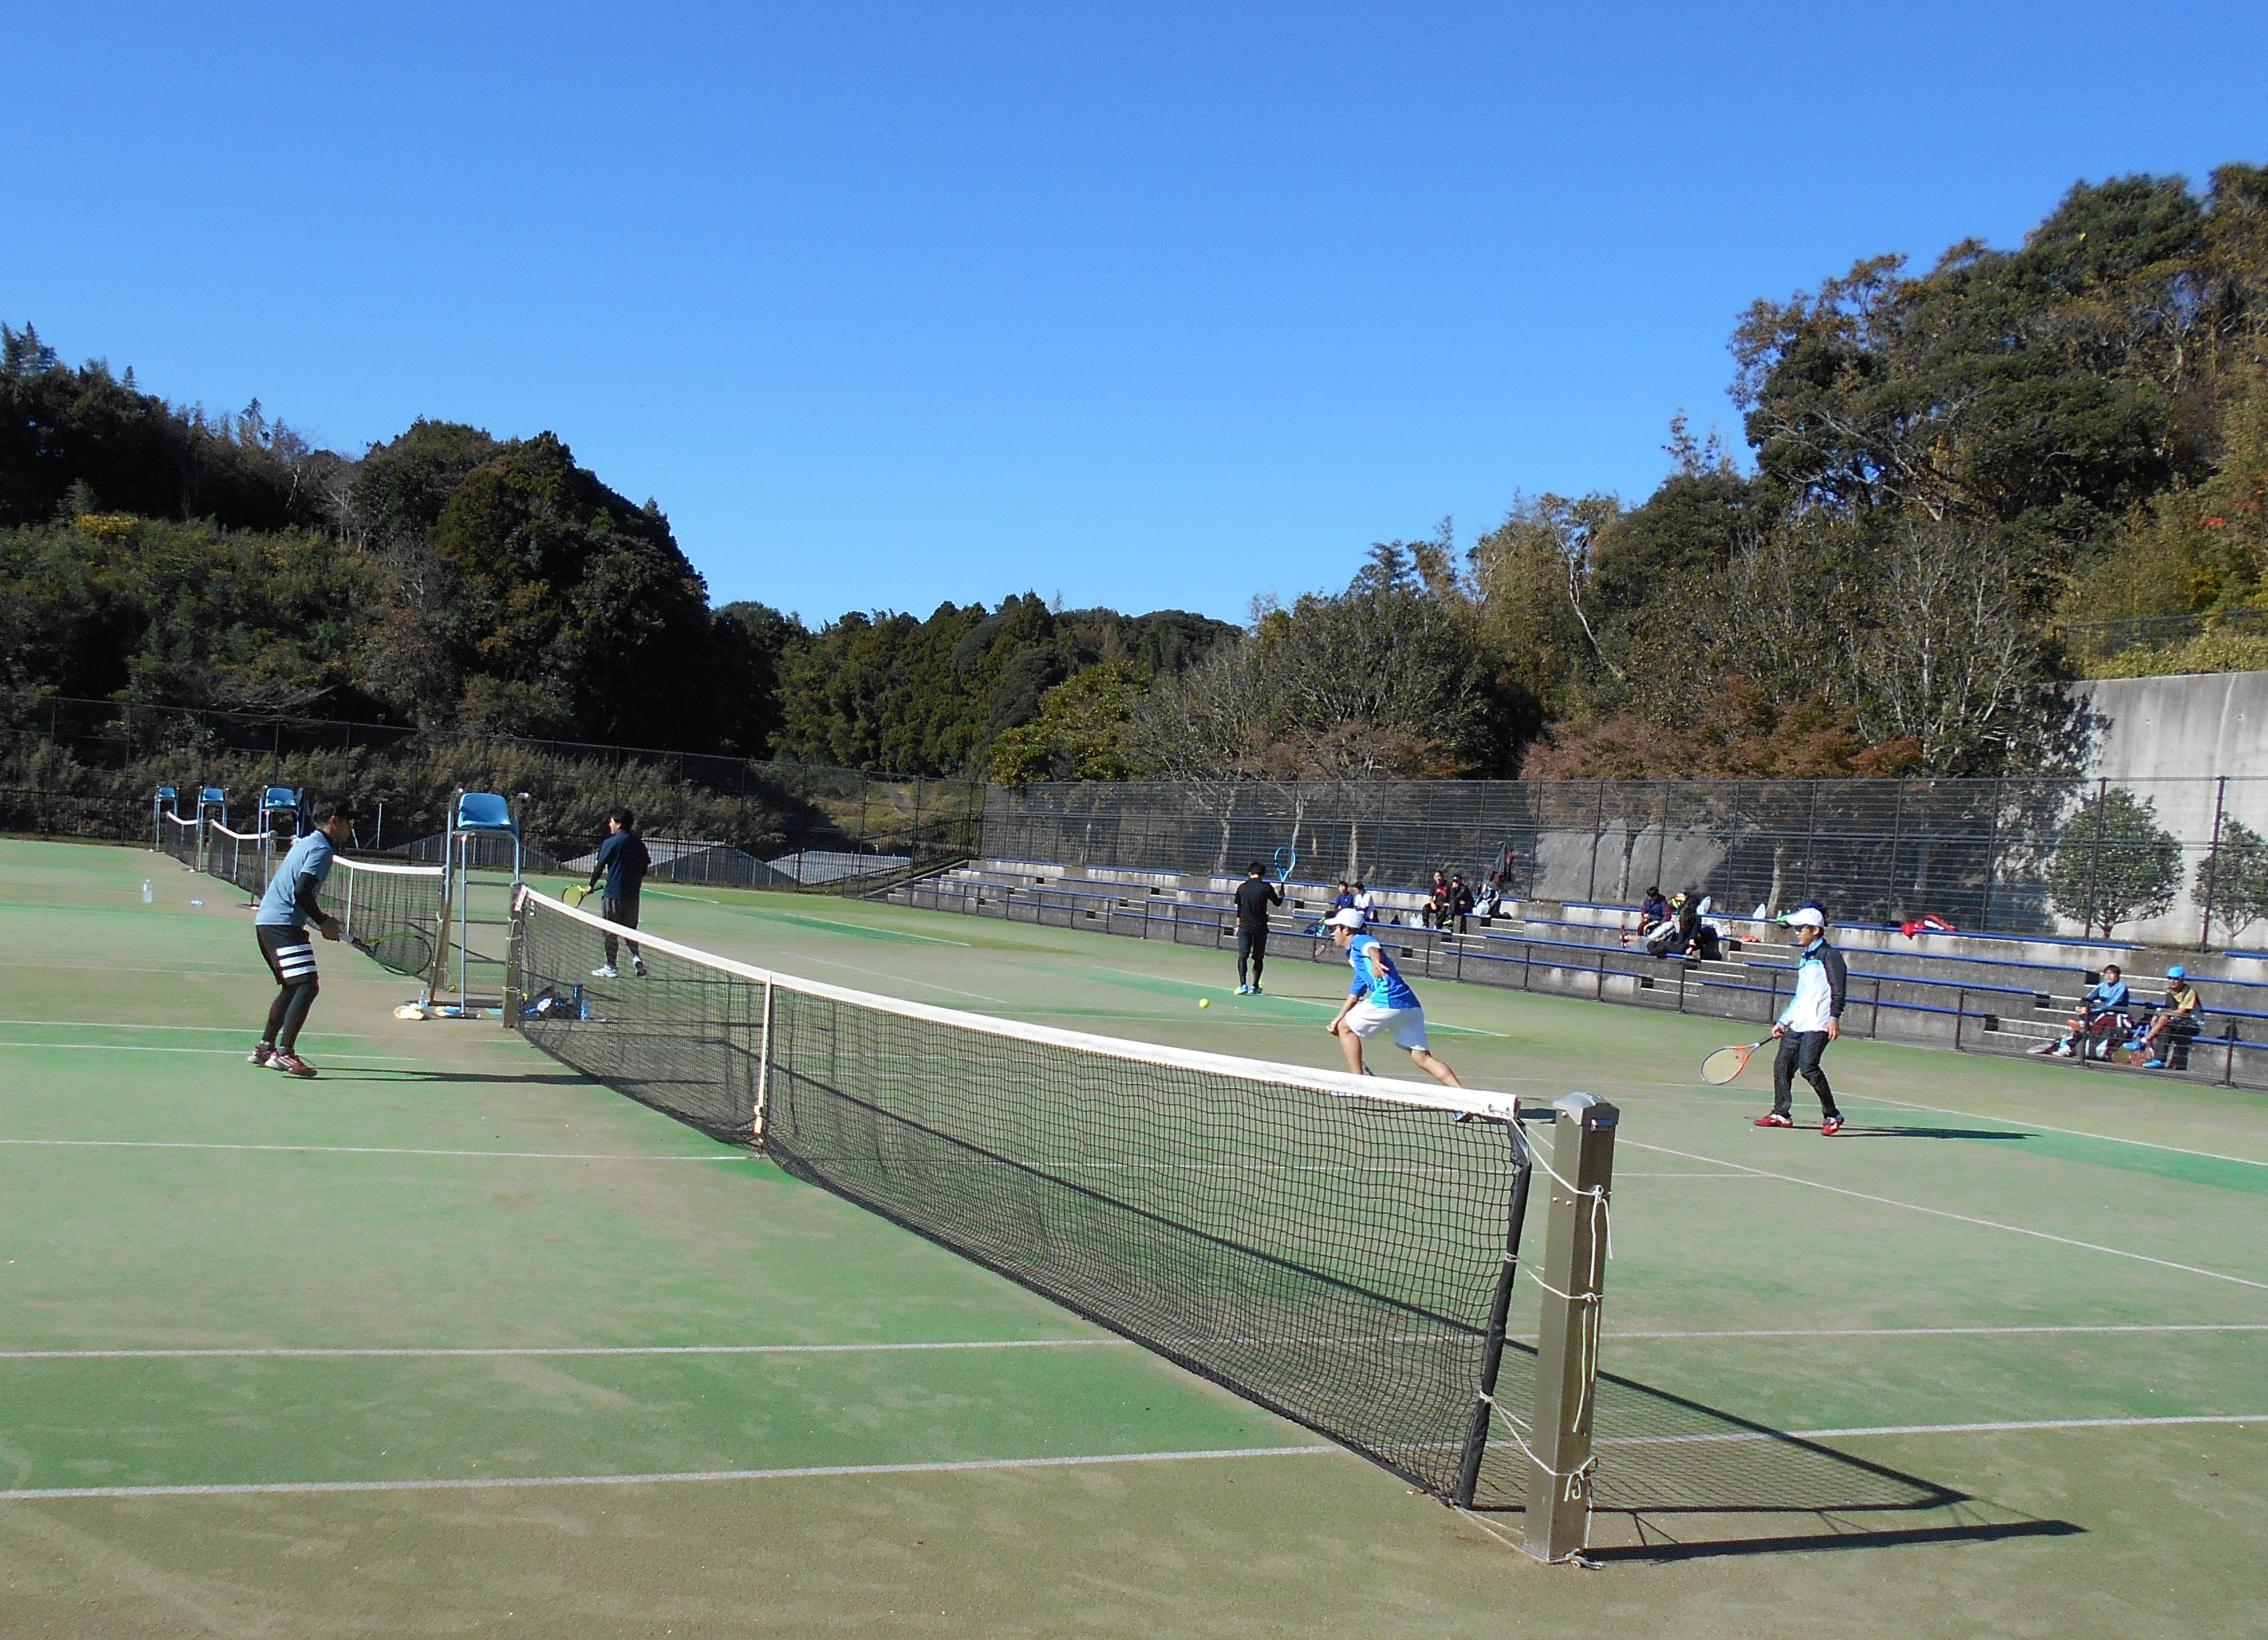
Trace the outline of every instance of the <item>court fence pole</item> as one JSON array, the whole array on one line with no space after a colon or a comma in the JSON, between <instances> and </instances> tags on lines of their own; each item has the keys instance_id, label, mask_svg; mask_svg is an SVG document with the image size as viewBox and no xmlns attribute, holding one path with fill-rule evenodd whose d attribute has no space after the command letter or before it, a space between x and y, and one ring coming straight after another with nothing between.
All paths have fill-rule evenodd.
<instances>
[{"instance_id":1,"label":"court fence pole","mask_svg":"<svg viewBox=\"0 0 2268 1640\"><path fill-rule=\"evenodd\" d=\"M1534 1416L1525 1449L1528 1470L1522 1552L1548 1563L1572 1561L1587 1547L1590 1510L1595 1380L1616 1108L1588 1093L1575 1092L1556 1100L1543 1271L1537 1283L1543 1294Z\"/></svg>"}]
</instances>

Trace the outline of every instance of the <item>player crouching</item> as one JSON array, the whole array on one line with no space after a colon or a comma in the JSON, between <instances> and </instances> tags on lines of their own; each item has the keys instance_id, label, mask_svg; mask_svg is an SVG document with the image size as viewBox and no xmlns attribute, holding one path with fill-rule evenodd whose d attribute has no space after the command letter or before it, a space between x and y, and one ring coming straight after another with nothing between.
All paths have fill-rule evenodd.
<instances>
[{"instance_id":1,"label":"player crouching","mask_svg":"<svg viewBox=\"0 0 2268 1640\"><path fill-rule=\"evenodd\" d=\"M1451 1067L1430 1052L1422 1006L1376 938L1364 931L1365 919L1361 911L1350 908L1336 912L1327 920L1335 943L1347 953L1355 978L1348 997L1327 1029L1339 1039L1350 1072L1364 1074L1363 1040L1383 1032L1408 1052L1417 1065L1444 1085L1461 1089L1462 1085Z\"/></svg>"}]
</instances>

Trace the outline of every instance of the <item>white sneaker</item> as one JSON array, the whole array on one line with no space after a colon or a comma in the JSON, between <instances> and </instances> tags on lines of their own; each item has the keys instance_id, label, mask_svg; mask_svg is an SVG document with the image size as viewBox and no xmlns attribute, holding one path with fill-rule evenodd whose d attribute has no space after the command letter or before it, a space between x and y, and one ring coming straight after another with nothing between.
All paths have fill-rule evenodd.
<instances>
[{"instance_id":1,"label":"white sneaker","mask_svg":"<svg viewBox=\"0 0 2268 1640\"><path fill-rule=\"evenodd\" d=\"M646 977L647 972L646 967L641 957L634 957L632 960L633 972L636 976L641 978Z\"/></svg>"},{"instance_id":2,"label":"white sneaker","mask_svg":"<svg viewBox=\"0 0 2268 1640\"><path fill-rule=\"evenodd\" d=\"M606 979L612 979L619 977L619 971L610 964L607 964L591 970L593 977Z\"/></svg>"}]
</instances>

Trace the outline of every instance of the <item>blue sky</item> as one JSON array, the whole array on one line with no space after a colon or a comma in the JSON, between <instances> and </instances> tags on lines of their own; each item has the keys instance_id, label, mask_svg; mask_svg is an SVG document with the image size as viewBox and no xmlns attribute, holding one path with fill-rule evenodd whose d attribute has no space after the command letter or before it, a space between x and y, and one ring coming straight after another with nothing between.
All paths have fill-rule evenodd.
<instances>
[{"instance_id":1,"label":"blue sky","mask_svg":"<svg viewBox=\"0 0 2268 1640\"><path fill-rule=\"evenodd\" d=\"M811 618L1038 592L1071 603L1241 614L1254 592L1342 585L1372 540L1425 535L1447 514L1468 544L1522 491L1651 490L1673 411L1737 436L1725 341L1740 310L1887 249L1926 261L1966 235L2012 245L2075 180L2268 159L2268 6L1327 6L33 7L4 3L9 212L0 236L0 315L173 399L267 409L350 452L428 415L522 435L554 429L615 489L659 501L718 599L755 597Z\"/></svg>"}]
</instances>

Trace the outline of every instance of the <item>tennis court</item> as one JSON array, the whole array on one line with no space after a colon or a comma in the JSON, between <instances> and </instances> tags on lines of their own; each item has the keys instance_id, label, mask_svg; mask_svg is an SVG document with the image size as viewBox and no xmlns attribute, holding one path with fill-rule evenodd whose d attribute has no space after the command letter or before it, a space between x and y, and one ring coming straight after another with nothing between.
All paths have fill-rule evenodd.
<instances>
[{"instance_id":1,"label":"tennis court","mask_svg":"<svg viewBox=\"0 0 2268 1640\"><path fill-rule=\"evenodd\" d=\"M0 842L0 1633L267 1634L868 1632L1503 1635L1590 1627L1690 1635L2256 1633L2268 1532L2268 1122L2257 1096L1853 1041L1829 1059L1852 1127L1840 1138L1754 1130L1764 1066L1722 1091L1694 1076L1724 1025L1441 983L1422 989L1439 1050L1472 1083L1543 1100L1580 1087L1623 1107L1603 1329L1597 1572L1535 1567L1509 1548L1519 1517L1456 1514L1382 1471L882 1219L587 1080L490 1021L397 1021L406 982L335 945L304 1051L324 1076L301 1084L243 1063L269 992L237 895L160 856ZM646 926L684 944L836 985L1111 1036L1329 1068L1342 970L1278 952L1259 998L1213 953L819 898L650 888Z\"/></svg>"}]
</instances>

